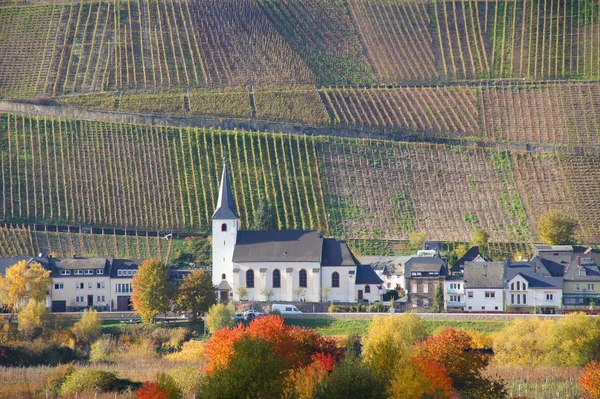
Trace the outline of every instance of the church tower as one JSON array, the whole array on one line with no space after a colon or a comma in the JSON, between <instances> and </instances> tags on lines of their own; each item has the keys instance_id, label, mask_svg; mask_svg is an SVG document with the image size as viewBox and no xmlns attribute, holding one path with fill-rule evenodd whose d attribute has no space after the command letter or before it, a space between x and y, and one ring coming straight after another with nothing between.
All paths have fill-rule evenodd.
<instances>
[{"instance_id":1,"label":"church tower","mask_svg":"<svg viewBox=\"0 0 600 399\"><path fill-rule=\"evenodd\" d=\"M212 217L212 248L213 252L212 263L212 283L219 288L219 300L228 300L233 279L233 265L232 260L239 228L239 217L237 213L234 199L232 193L230 180L226 164L224 163L218 199L217 208Z\"/></svg>"}]
</instances>

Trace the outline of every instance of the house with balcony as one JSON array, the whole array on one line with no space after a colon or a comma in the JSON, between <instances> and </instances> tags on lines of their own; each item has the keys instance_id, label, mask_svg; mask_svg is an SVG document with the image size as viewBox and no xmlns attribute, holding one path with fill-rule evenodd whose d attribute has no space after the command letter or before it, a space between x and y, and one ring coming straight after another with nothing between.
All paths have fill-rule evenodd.
<instances>
[{"instance_id":1,"label":"house with balcony","mask_svg":"<svg viewBox=\"0 0 600 399\"><path fill-rule=\"evenodd\" d=\"M573 310L582 310L584 311L592 309L600 304L600 268L597 263L596 259L600 254L593 254L589 253L576 256L565 270L563 290L563 304L566 309Z\"/></svg>"},{"instance_id":2,"label":"house with balcony","mask_svg":"<svg viewBox=\"0 0 600 399\"><path fill-rule=\"evenodd\" d=\"M465 311L490 312L502 312L504 309L504 294L505 262L488 262L472 261L464 263L463 274Z\"/></svg>"},{"instance_id":3,"label":"house with balcony","mask_svg":"<svg viewBox=\"0 0 600 399\"><path fill-rule=\"evenodd\" d=\"M465 307L465 300L464 281L463 276L459 275L450 275L445 277L444 284L444 300L445 310L449 312L455 311L456 312L460 312L464 311Z\"/></svg>"},{"instance_id":4,"label":"house with balcony","mask_svg":"<svg viewBox=\"0 0 600 399\"><path fill-rule=\"evenodd\" d=\"M133 260L125 259L113 259L110 265L109 273L110 281L110 310L117 311L129 311L133 310L131 302L131 296L133 292L133 284L132 286L133 277L137 274L139 266L144 262L144 260L138 259Z\"/></svg>"},{"instance_id":5,"label":"house with balcony","mask_svg":"<svg viewBox=\"0 0 600 399\"><path fill-rule=\"evenodd\" d=\"M562 308L563 277L554 277L543 264L540 259L533 259L532 261L520 262L513 262L507 261L505 273L506 282L504 290L505 306L505 311L515 311L551 314L555 313Z\"/></svg>"}]
</instances>

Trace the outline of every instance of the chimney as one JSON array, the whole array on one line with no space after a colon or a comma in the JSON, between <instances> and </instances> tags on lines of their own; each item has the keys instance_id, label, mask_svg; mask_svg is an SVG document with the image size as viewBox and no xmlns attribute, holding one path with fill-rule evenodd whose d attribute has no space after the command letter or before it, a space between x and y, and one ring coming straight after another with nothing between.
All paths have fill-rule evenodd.
<instances>
[{"instance_id":1,"label":"chimney","mask_svg":"<svg viewBox=\"0 0 600 399\"><path fill-rule=\"evenodd\" d=\"M578 255L577 258L578 266L581 267L581 256Z\"/></svg>"}]
</instances>

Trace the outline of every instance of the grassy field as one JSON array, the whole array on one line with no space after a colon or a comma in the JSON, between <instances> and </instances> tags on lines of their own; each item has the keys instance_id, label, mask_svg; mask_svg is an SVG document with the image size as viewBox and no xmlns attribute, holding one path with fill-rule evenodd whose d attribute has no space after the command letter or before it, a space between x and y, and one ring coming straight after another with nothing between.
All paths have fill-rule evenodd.
<instances>
[{"instance_id":1,"label":"grassy field","mask_svg":"<svg viewBox=\"0 0 600 399\"><path fill-rule=\"evenodd\" d=\"M364 335L367 331L372 321L370 320L361 320L315 319L317 320L287 318L286 323L293 325L316 329L320 333L324 335L337 335L360 336ZM440 330L446 328L465 329L477 331L485 334L498 331L503 328L506 322L498 321L431 321L425 320L429 334L434 334Z\"/></svg>"}]
</instances>

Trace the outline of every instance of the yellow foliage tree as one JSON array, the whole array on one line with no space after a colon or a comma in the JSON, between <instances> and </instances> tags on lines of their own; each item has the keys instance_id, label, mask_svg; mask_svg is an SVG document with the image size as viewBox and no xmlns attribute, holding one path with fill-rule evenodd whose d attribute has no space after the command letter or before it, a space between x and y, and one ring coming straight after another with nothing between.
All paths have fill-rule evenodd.
<instances>
[{"instance_id":1,"label":"yellow foliage tree","mask_svg":"<svg viewBox=\"0 0 600 399\"><path fill-rule=\"evenodd\" d=\"M138 272L133 279L132 284L133 292L131 299L135 312L140 315L143 323L153 322L158 314L164 313L169 309L172 295L172 288L168 280L168 270L164 263L157 259L148 259L140 265Z\"/></svg>"},{"instance_id":2,"label":"yellow foliage tree","mask_svg":"<svg viewBox=\"0 0 600 399\"><path fill-rule=\"evenodd\" d=\"M495 335L493 347L495 356L494 357L497 362L504 365L515 365L534 366L543 365L545 362L545 343L549 333L555 323L551 320L542 320L538 318L520 318L514 320Z\"/></svg>"},{"instance_id":3,"label":"yellow foliage tree","mask_svg":"<svg viewBox=\"0 0 600 399\"><path fill-rule=\"evenodd\" d=\"M78 344L85 348L89 347L92 343L100 337L102 328L102 324L97 311L93 309L86 309L83 313L81 319L73 326L72 331L76 338Z\"/></svg>"},{"instance_id":4,"label":"yellow foliage tree","mask_svg":"<svg viewBox=\"0 0 600 399\"><path fill-rule=\"evenodd\" d=\"M32 300L20 310L18 317L18 330L26 339L32 339L41 334L47 322L47 310L44 302L40 302Z\"/></svg>"},{"instance_id":5,"label":"yellow foliage tree","mask_svg":"<svg viewBox=\"0 0 600 399\"><path fill-rule=\"evenodd\" d=\"M14 312L18 312L20 308L25 302L26 297L32 301L41 302L45 301L50 284L51 284L50 271L43 268L39 263L35 262L20 261L6 270L6 277L0 276L0 298L6 306Z\"/></svg>"},{"instance_id":6,"label":"yellow foliage tree","mask_svg":"<svg viewBox=\"0 0 600 399\"><path fill-rule=\"evenodd\" d=\"M425 323L419 317L412 313L406 313L399 316L383 316L375 317L372 322L366 335L363 339L363 347L362 354L366 362L378 372L383 373L389 380L394 373L395 366L397 362L404 358L409 359L412 349L412 344L426 338L427 334Z\"/></svg>"},{"instance_id":7,"label":"yellow foliage tree","mask_svg":"<svg viewBox=\"0 0 600 399\"><path fill-rule=\"evenodd\" d=\"M583 313L569 314L555 323L548 335L546 342L547 363L552 365L561 366L583 366L590 361L600 359L600 325L597 318L588 316Z\"/></svg>"},{"instance_id":8,"label":"yellow foliage tree","mask_svg":"<svg viewBox=\"0 0 600 399\"><path fill-rule=\"evenodd\" d=\"M574 237L577 227L577 223L568 216L565 212L557 210L550 210L539 216L537 225L540 239L543 243L551 245L566 244L574 243Z\"/></svg>"}]
</instances>

